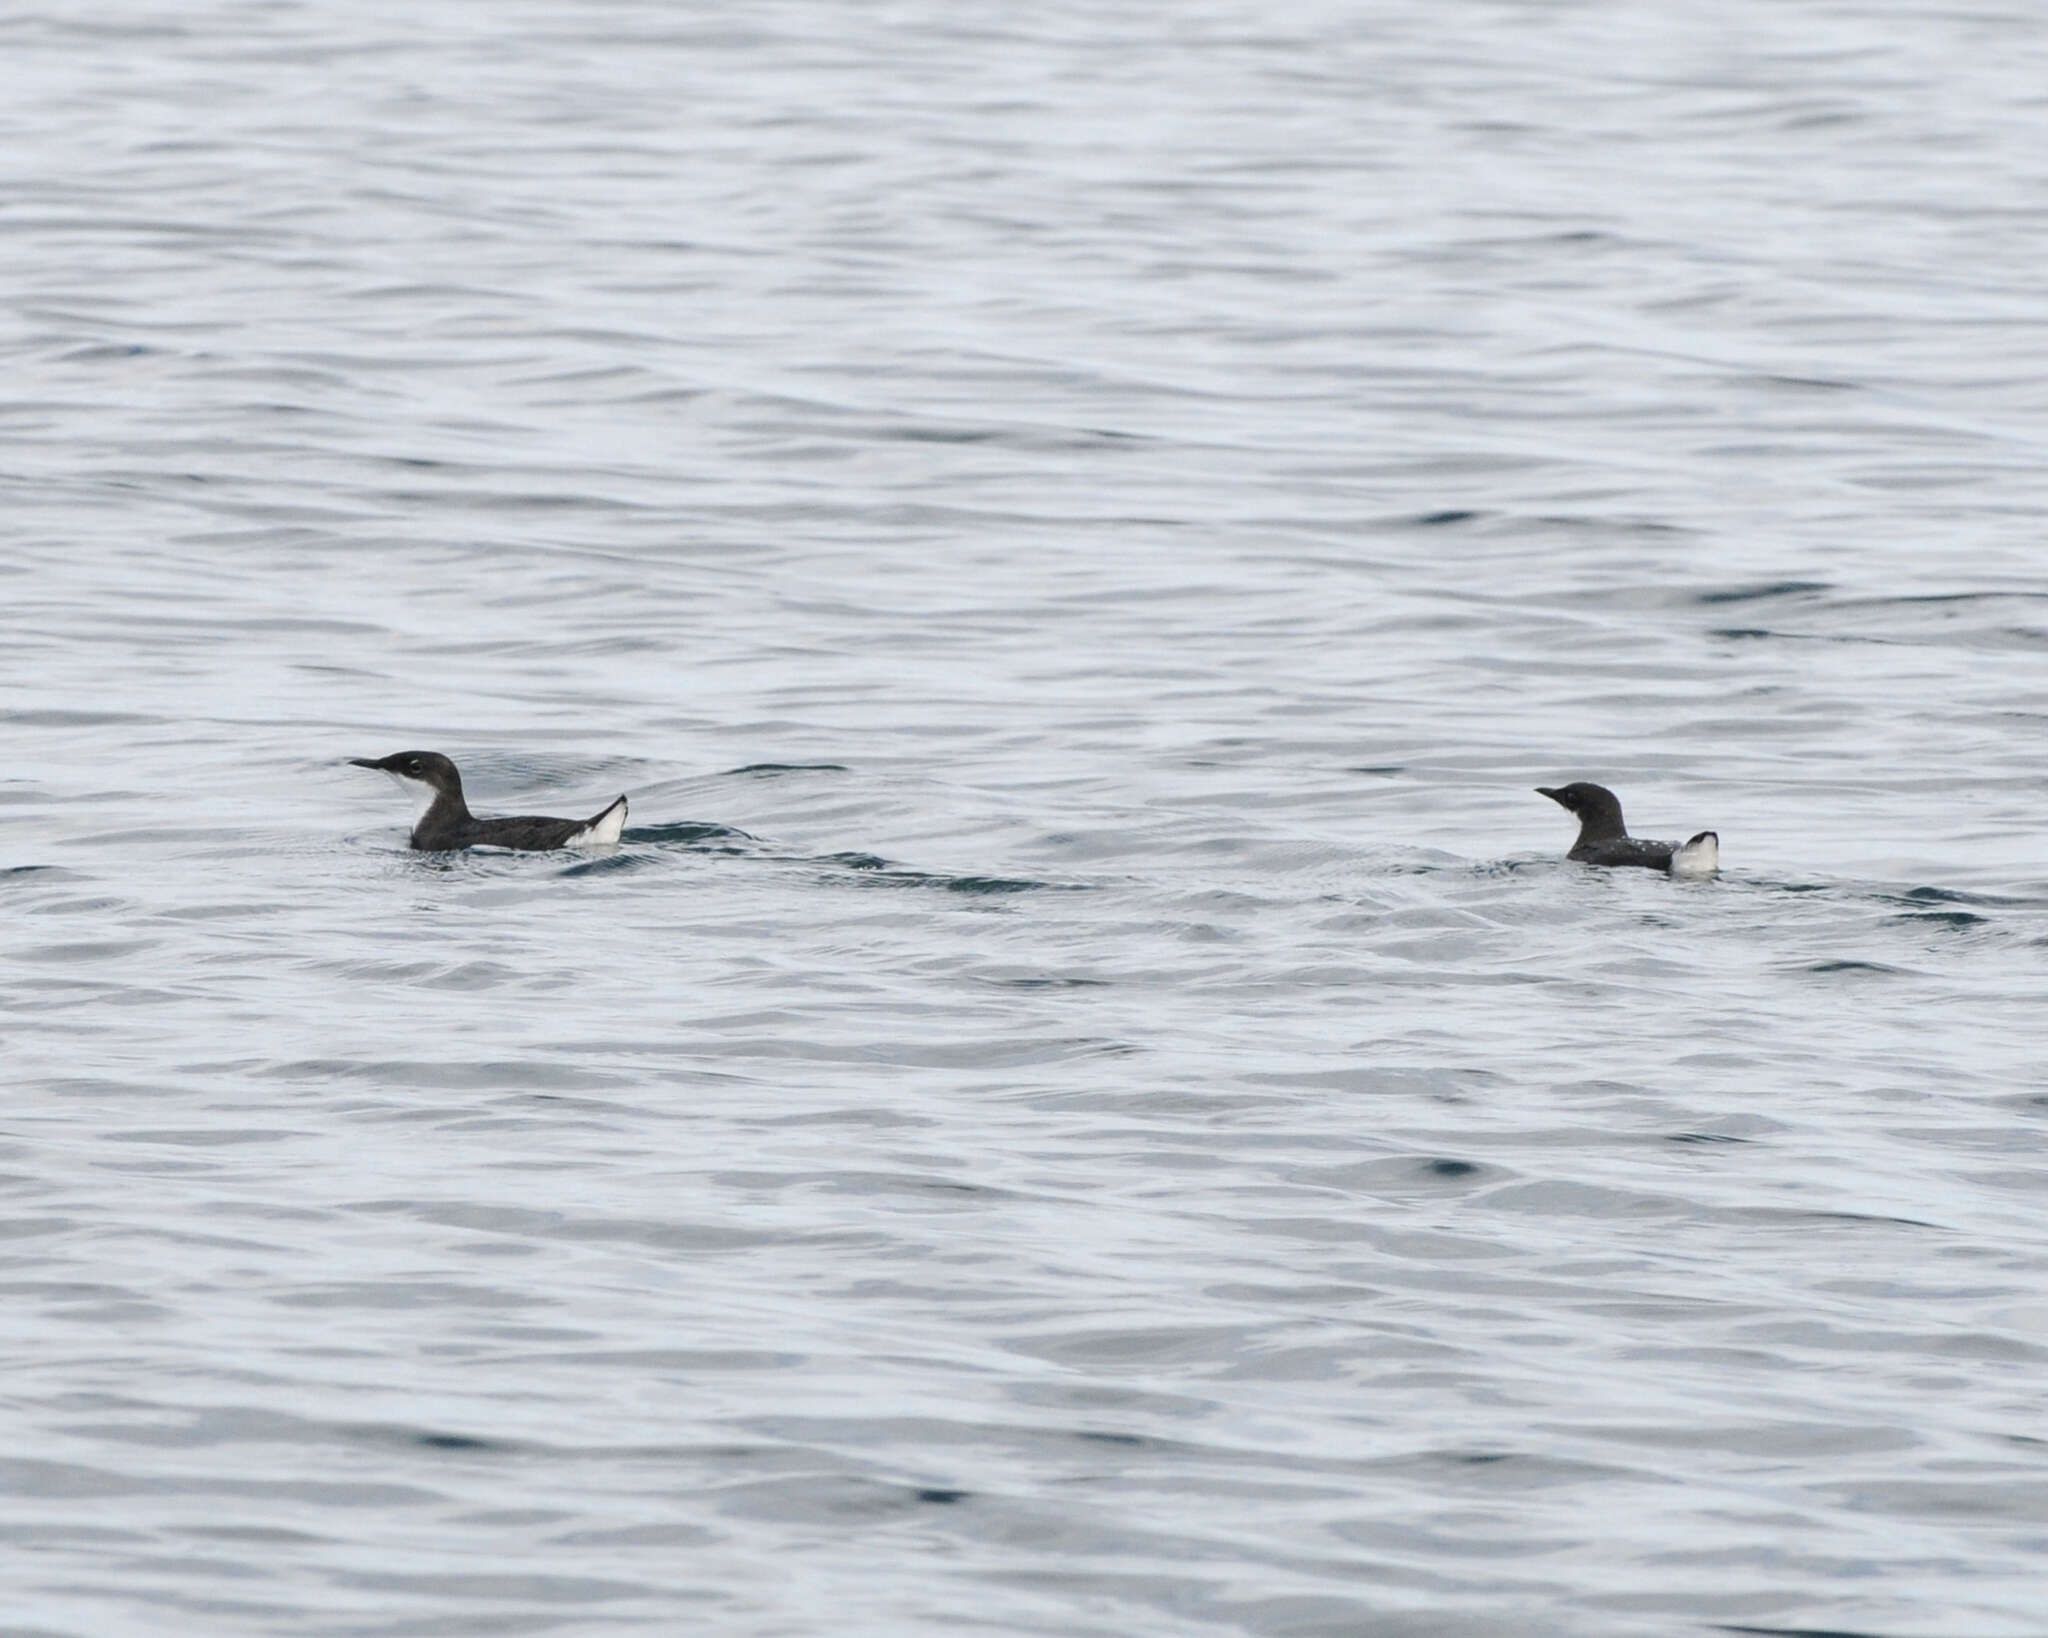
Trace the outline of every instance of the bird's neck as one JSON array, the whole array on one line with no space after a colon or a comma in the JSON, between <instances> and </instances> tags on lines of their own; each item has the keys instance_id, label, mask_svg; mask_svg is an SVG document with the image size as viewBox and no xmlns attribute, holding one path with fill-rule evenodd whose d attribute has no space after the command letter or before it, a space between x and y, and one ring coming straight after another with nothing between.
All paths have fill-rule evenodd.
<instances>
[{"instance_id":1,"label":"bird's neck","mask_svg":"<svg viewBox=\"0 0 2048 1638\"><path fill-rule=\"evenodd\" d=\"M425 835L444 834L472 823L462 791L458 788L452 791L437 790L429 803L420 814L412 831L415 839Z\"/></svg>"}]
</instances>

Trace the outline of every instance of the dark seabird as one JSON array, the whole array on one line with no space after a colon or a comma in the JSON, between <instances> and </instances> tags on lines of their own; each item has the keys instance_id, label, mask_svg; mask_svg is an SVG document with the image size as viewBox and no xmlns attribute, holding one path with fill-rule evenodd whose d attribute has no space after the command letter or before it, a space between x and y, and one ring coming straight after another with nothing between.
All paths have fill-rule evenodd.
<instances>
[{"instance_id":1,"label":"dark seabird","mask_svg":"<svg viewBox=\"0 0 2048 1638\"><path fill-rule=\"evenodd\" d=\"M623 795L590 820L532 816L480 819L470 814L465 801L459 771L447 757L430 751L405 751L377 760L351 758L351 764L385 772L426 804L410 835L410 846L417 851L448 851L483 846L535 851L618 843L627 813L627 798Z\"/></svg>"},{"instance_id":2,"label":"dark seabird","mask_svg":"<svg viewBox=\"0 0 2048 1638\"><path fill-rule=\"evenodd\" d=\"M1718 835L1712 831L1701 831L1682 844L1628 836L1619 799L1605 787L1587 782L1576 782L1560 788L1537 787L1538 792L1556 802L1581 819L1580 834L1567 856L1572 861L1608 866L1637 866L1663 871L1676 877L1697 878L1714 875L1718 868Z\"/></svg>"}]
</instances>

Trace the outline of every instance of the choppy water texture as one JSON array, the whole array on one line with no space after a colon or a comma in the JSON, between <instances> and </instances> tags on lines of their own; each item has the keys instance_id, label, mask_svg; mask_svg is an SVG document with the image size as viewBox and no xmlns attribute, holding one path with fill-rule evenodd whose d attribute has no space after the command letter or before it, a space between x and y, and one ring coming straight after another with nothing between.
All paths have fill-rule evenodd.
<instances>
[{"instance_id":1,"label":"choppy water texture","mask_svg":"<svg viewBox=\"0 0 2048 1638\"><path fill-rule=\"evenodd\" d=\"M6 20L0 876L6 1421L0 1492L8 1635L948 1634L1579 1635L1692 1632L2035 1636L2048 1620L2048 840L2048 403L2039 368L2048 42L2030 8L1777 3L988 5L387 4L51 8ZM454 755L481 810L586 813L629 791L634 828L609 857L412 856L401 801L345 759L412 747ZM1571 824L1533 785L1609 782L1646 835L1719 829L1726 874L1701 885L1567 867Z\"/></svg>"}]
</instances>

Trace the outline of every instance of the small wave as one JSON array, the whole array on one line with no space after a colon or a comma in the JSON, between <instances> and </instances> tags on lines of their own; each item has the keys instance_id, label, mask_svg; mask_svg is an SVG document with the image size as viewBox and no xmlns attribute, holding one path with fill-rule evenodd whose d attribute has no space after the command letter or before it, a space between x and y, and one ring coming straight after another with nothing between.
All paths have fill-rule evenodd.
<instances>
[{"instance_id":1,"label":"small wave","mask_svg":"<svg viewBox=\"0 0 2048 1638\"><path fill-rule=\"evenodd\" d=\"M753 842L759 839L737 828L711 822L677 822L630 828L623 833L622 841L627 843L695 846L704 842L723 841Z\"/></svg>"}]
</instances>

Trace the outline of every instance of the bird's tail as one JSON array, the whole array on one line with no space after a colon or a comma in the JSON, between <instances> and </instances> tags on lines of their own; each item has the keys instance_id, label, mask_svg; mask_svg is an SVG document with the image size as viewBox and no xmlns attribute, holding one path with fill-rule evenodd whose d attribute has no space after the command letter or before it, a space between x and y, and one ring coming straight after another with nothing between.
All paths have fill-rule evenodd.
<instances>
[{"instance_id":1,"label":"bird's tail","mask_svg":"<svg viewBox=\"0 0 2048 1638\"><path fill-rule=\"evenodd\" d=\"M620 841L628 809L627 797L622 794L616 801L586 824L582 829L572 834L564 845L573 847L614 845Z\"/></svg>"},{"instance_id":2,"label":"bird's tail","mask_svg":"<svg viewBox=\"0 0 2048 1638\"><path fill-rule=\"evenodd\" d=\"M1670 872L1673 877L1700 878L1715 875L1718 870L1718 835L1712 831L1702 831L1689 839L1674 852L1670 865Z\"/></svg>"}]
</instances>

